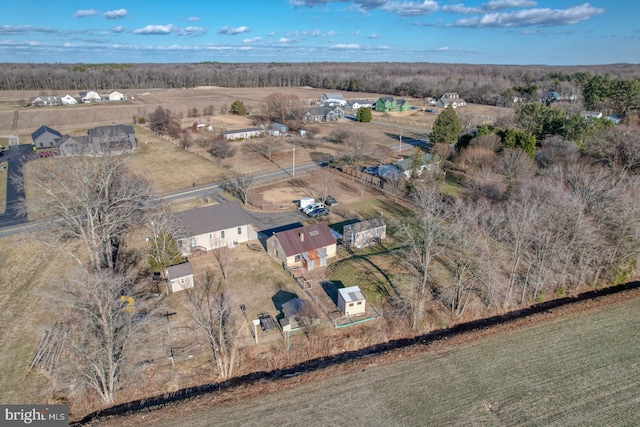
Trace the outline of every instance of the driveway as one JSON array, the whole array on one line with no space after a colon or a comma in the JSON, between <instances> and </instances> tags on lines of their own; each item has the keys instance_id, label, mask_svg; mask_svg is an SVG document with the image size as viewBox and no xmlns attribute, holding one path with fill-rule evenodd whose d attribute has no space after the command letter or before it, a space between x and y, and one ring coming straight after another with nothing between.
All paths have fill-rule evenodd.
<instances>
[{"instance_id":1,"label":"driveway","mask_svg":"<svg viewBox=\"0 0 640 427\"><path fill-rule=\"evenodd\" d=\"M20 145L11 145L5 150L3 155L0 159L1 162L8 161L8 175L6 205L6 209L4 214L0 216L0 227L6 227L28 222L27 218L18 214L18 204L20 199L24 196L24 191L14 182L17 180L22 182L22 165L33 156L33 147L30 143Z\"/></svg>"}]
</instances>

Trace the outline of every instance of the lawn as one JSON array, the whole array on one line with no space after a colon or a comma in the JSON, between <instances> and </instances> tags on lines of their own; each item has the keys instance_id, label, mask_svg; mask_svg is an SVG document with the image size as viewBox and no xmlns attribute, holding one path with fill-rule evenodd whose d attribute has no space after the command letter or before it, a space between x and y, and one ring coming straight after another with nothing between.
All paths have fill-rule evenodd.
<instances>
[{"instance_id":1,"label":"lawn","mask_svg":"<svg viewBox=\"0 0 640 427\"><path fill-rule=\"evenodd\" d=\"M168 414L159 412L115 420L118 425L175 425L206 426L214 419L216 425L262 425L304 425L411 426L415 425L454 426L578 426L637 425L640 420L640 365L637 358L640 347L637 332L640 327L640 300L636 299L604 308L572 315L511 332L492 336L470 344L450 348L438 354L425 354L399 362L376 367L373 362L366 368L289 388L277 386L278 391L215 406L206 406L203 402L195 403L191 411L186 403Z\"/></svg>"}]
</instances>

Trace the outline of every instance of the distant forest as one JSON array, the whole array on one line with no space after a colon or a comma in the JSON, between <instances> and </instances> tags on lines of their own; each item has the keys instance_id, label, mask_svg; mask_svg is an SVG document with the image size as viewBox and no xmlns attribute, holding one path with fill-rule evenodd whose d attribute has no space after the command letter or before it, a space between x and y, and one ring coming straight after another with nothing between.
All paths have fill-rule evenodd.
<instances>
[{"instance_id":1,"label":"distant forest","mask_svg":"<svg viewBox=\"0 0 640 427\"><path fill-rule=\"evenodd\" d=\"M242 87L297 87L306 86L330 90L379 93L420 98L431 96L438 97L445 92L456 92L468 102L493 105L508 105L514 96L538 100L548 91L556 91L564 96L579 95L586 84L595 75L608 75L611 79L640 80L640 64L620 64L585 66L526 66L408 63L197 63L193 64L0 64L0 90L36 90L42 92L52 90L109 90L194 87L201 86Z\"/></svg>"}]
</instances>

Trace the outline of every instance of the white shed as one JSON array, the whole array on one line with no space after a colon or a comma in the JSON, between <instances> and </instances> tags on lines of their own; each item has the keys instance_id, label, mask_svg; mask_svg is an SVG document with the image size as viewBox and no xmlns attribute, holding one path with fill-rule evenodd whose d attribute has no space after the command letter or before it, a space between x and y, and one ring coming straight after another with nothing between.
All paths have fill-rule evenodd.
<instances>
[{"instance_id":1,"label":"white shed","mask_svg":"<svg viewBox=\"0 0 640 427\"><path fill-rule=\"evenodd\" d=\"M189 262L187 262L177 265L171 266L166 269L166 277L170 284L172 292L182 291L183 290L194 287L194 273L192 267Z\"/></svg>"},{"instance_id":2,"label":"white shed","mask_svg":"<svg viewBox=\"0 0 640 427\"><path fill-rule=\"evenodd\" d=\"M365 298L358 286L349 287L338 289L338 307L344 316L351 316L365 313L366 309L366 303Z\"/></svg>"}]
</instances>

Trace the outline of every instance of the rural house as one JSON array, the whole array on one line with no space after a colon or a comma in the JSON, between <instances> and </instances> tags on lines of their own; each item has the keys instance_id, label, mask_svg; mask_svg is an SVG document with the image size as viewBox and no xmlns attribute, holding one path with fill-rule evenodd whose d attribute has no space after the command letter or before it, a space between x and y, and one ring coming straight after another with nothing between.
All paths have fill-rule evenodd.
<instances>
[{"instance_id":1,"label":"rural house","mask_svg":"<svg viewBox=\"0 0 640 427\"><path fill-rule=\"evenodd\" d=\"M390 96L379 97L375 104L375 111L380 112L391 112L408 111L412 108L409 102L403 99L399 99L397 100Z\"/></svg>"},{"instance_id":2,"label":"rural house","mask_svg":"<svg viewBox=\"0 0 640 427\"><path fill-rule=\"evenodd\" d=\"M332 106L346 106L347 102L341 93L324 93L320 98L320 102L325 105Z\"/></svg>"},{"instance_id":3,"label":"rural house","mask_svg":"<svg viewBox=\"0 0 640 427\"><path fill-rule=\"evenodd\" d=\"M191 265L188 261L184 263L168 267L165 270L166 277L170 285L172 292L180 291L194 287L194 273Z\"/></svg>"},{"instance_id":4,"label":"rural house","mask_svg":"<svg viewBox=\"0 0 640 427\"><path fill-rule=\"evenodd\" d=\"M278 123L272 123L270 129L269 133L274 136L278 136L283 135L287 133L289 129L287 125Z\"/></svg>"},{"instance_id":5,"label":"rural house","mask_svg":"<svg viewBox=\"0 0 640 427\"><path fill-rule=\"evenodd\" d=\"M73 97L70 95L68 94L61 98L62 104L63 105L75 105L77 104L77 100Z\"/></svg>"},{"instance_id":6,"label":"rural house","mask_svg":"<svg viewBox=\"0 0 640 427\"><path fill-rule=\"evenodd\" d=\"M245 140L250 138L264 136L264 129L261 127L255 127L251 128L247 128L234 130L224 131L220 132L226 140L232 140L243 139Z\"/></svg>"},{"instance_id":7,"label":"rural house","mask_svg":"<svg viewBox=\"0 0 640 427\"><path fill-rule=\"evenodd\" d=\"M357 110L360 108L372 108L374 105L374 103L370 101L366 100L365 100L360 99L349 102L348 107L349 107L353 110Z\"/></svg>"},{"instance_id":8,"label":"rural house","mask_svg":"<svg viewBox=\"0 0 640 427\"><path fill-rule=\"evenodd\" d=\"M100 126L88 130L88 135L84 136L75 136L65 135L56 141L56 145L59 150L59 154L63 156L90 154L97 154L109 152L118 153L127 152L137 148L137 141L135 137L135 131L133 127L128 125L114 125L107 126Z\"/></svg>"},{"instance_id":9,"label":"rural house","mask_svg":"<svg viewBox=\"0 0 640 427\"><path fill-rule=\"evenodd\" d=\"M250 219L238 202L229 202L185 211L180 213L182 223L187 232L188 238L178 241L179 246L183 254L188 254L195 250L207 251L226 246L231 248L255 238L250 235Z\"/></svg>"},{"instance_id":10,"label":"rural house","mask_svg":"<svg viewBox=\"0 0 640 427\"><path fill-rule=\"evenodd\" d=\"M462 98L461 99L457 93L444 93L441 97L437 102L436 105L440 107L445 108L448 106L455 108L466 105L466 101Z\"/></svg>"},{"instance_id":11,"label":"rural house","mask_svg":"<svg viewBox=\"0 0 640 427\"><path fill-rule=\"evenodd\" d=\"M339 119L344 118L344 112L338 107L325 106L321 106L316 108L308 110L303 118L303 122L307 123L318 122L322 122L335 121Z\"/></svg>"},{"instance_id":12,"label":"rural house","mask_svg":"<svg viewBox=\"0 0 640 427\"><path fill-rule=\"evenodd\" d=\"M306 326L310 326L318 323L319 321L318 316L309 301L299 298L295 298L282 304L283 317L279 321L282 328L283 332L287 332L302 329Z\"/></svg>"},{"instance_id":13,"label":"rural house","mask_svg":"<svg viewBox=\"0 0 640 427\"><path fill-rule=\"evenodd\" d=\"M353 224L345 225L343 231L343 240L346 245L355 247L356 248L363 248L378 243L386 237L386 225L380 216L372 219L358 222Z\"/></svg>"},{"instance_id":14,"label":"rural house","mask_svg":"<svg viewBox=\"0 0 640 427\"><path fill-rule=\"evenodd\" d=\"M38 148L52 148L56 147L56 141L62 137L61 133L45 125L43 125L31 134L32 139L35 147Z\"/></svg>"},{"instance_id":15,"label":"rural house","mask_svg":"<svg viewBox=\"0 0 640 427\"><path fill-rule=\"evenodd\" d=\"M108 97L107 95L109 101L123 101L125 98L124 94L121 92L115 90L110 92L109 91Z\"/></svg>"},{"instance_id":16,"label":"rural house","mask_svg":"<svg viewBox=\"0 0 640 427\"><path fill-rule=\"evenodd\" d=\"M39 96L34 99L31 103L31 105L35 107L54 106L62 105L63 104L62 99L58 96Z\"/></svg>"},{"instance_id":17,"label":"rural house","mask_svg":"<svg viewBox=\"0 0 640 427\"><path fill-rule=\"evenodd\" d=\"M329 259L336 256L336 239L325 222L315 224L279 232L269 237L266 242L267 252L273 257L279 261L287 268L302 268L309 271L326 266Z\"/></svg>"},{"instance_id":18,"label":"rural house","mask_svg":"<svg viewBox=\"0 0 640 427\"><path fill-rule=\"evenodd\" d=\"M87 91L85 92L79 92L79 94L83 103L87 103L98 102L102 100L101 95L94 91Z\"/></svg>"},{"instance_id":19,"label":"rural house","mask_svg":"<svg viewBox=\"0 0 640 427\"><path fill-rule=\"evenodd\" d=\"M353 287L342 288L338 289L338 307L341 313L345 316L351 316L364 314L366 310L366 302L363 294L358 286L351 286Z\"/></svg>"}]
</instances>

